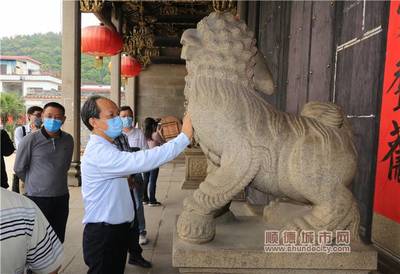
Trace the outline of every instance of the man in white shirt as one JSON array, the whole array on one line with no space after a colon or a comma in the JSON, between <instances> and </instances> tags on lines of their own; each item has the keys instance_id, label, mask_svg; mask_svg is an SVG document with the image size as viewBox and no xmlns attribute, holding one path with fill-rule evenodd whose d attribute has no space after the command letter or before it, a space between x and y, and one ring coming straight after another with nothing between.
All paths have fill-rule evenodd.
<instances>
[{"instance_id":1,"label":"man in white shirt","mask_svg":"<svg viewBox=\"0 0 400 274\"><path fill-rule=\"evenodd\" d=\"M42 120L41 117L43 110L41 107L37 106L33 106L27 109L27 118L28 122L26 125L22 125L16 128L14 132L14 140L15 148L18 149L18 147L22 139L28 134L35 131L39 130L42 124ZM15 173L13 176L13 180L12 189L13 191L18 193L20 192L19 187L19 179L18 177Z\"/></svg>"},{"instance_id":2,"label":"man in white shirt","mask_svg":"<svg viewBox=\"0 0 400 274\"><path fill-rule=\"evenodd\" d=\"M42 122L41 116L43 111L42 107L37 106L33 106L27 109L27 117L28 123L25 125L20 126L15 129L14 134L14 143L17 150L19 145L23 137L32 132L34 132L41 128Z\"/></svg>"},{"instance_id":3,"label":"man in white shirt","mask_svg":"<svg viewBox=\"0 0 400 274\"><path fill-rule=\"evenodd\" d=\"M128 244L127 240L130 225L134 218L134 211L132 199L130 195L127 179L129 175L151 170L177 157L189 144L193 134L192 124L189 117L185 117L181 135L161 146L152 149L135 152L120 151L113 143L113 139L119 136L122 132L122 123L118 108L115 103L108 99L100 96L91 96L84 104L81 111L82 121L92 133L82 158L81 170L82 174L82 193L85 211L83 222L85 226L83 236L83 247L84 261L89 267L88 273L124 273Z\"/></svg>"}]
</instances>

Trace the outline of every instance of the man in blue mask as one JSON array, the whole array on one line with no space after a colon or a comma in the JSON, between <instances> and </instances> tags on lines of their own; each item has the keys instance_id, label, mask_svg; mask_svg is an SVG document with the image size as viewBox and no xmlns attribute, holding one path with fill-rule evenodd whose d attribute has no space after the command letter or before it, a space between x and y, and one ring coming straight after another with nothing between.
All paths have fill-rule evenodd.
<instances>
[{"instance_id":1,"label":"man in blue mask","mask_svg":"<svg viewBox=\"0 0 400 274\"><path fill-rule=\"evenodd\" d=\"M135 218L132 226L130 230L129 247L128 249L129 253L129 258L128 263L130 264L147 268L151 267L151 263L144 259L142 255L142 249L140 245L144 245L148 243L146 228L144 210L142 202L143 190L144 190L143 177L141 173L137 174L133 174L127 181L131 180L132 184L130 184L131 195L135 209ZM121 106L119 115L123 123L123 133L113 141L120 151L128 151L130 152L148 149L147 143L144 135L141 129L133 127L133 110L128 106Z\"/></svg>"},{"instance_id":2,"label":"man in blue mask","mask_svg":"<svg viewBox=\"0 0 400 274\"><path fill-rule=\"evenodd\" d=\"M134 219L134 207L129 188L127 179L129 175L145 172L156 168L163 164L176 158L189 144L193 134L192 124L190 118L185 116L181 132L176 138L157 148L132 152L120 151L114 143L114 139L122 133L123 123L119 115L119 109L113 101L100 96L92 96L87 99L82 108L81 113L82 121L92 133L81 161L82 183L82 193L85 211L83 221L85 225L83 236L83 249L84 261L89 268L88 273L107 273L120 274L124 273L128 248L129 229Z\"/></svg>"},{"instance_id":3,"label":"man in blue mask","mask_svg":"<svg viewBox=\"0 0 400 274\"><path fill-rule=\"evenodd\" d=\"M65 232L69 209L69 195L67 179L67 174L71 163L74 143L71 135L61 130L61 127L65 120L65 110L63 106L55 102L50 102L44 106L42 115L43 125L39 130L30 134L23 138L18 147L14 168L14 170L18 177L25 182L26 195L37 204L49 222L61 242L64 242Z\"/></svg>"},{"instance_id":4,"label":"man in blue mask","mask_svg":"<svg viewBox=\"0 0 400 274\"><path fill-rule=\"evenodd\" d=\"M121 106L119 115L123 123L123 135L125 135L128 141L130 147L136 150L142 150L149 149L144 135L141 129L133 127L133 113L132 109L128 106ZM142 174L136 174L134 177L136 182L135 186L133 190L136 208L138 227L140 235L139 236L139 244L144 245L148 242L146 235L145 221L144 210L142 202L143 190L144 192L143 179Z\"/></svg>"}]
</instances>

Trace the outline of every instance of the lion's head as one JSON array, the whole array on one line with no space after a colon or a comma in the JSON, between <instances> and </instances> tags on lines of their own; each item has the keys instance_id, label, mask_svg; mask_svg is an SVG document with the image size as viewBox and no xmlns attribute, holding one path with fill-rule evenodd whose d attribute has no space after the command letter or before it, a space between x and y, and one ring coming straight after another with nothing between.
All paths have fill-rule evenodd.
<instances>
[{"instance_id":1,"label":"lion's head","mask_svg":"<svg viewBox=\"0 0 400 274\"><path fill-rule=\"evenodd\" d=\"M272 93L273 89L272 77L259 54L257 54L256 42L253 31L249 30L244 22L234 17L230 12L222 13L213 12L199 22L196 29L188 29L182 34L181 42L183 46L181 56L186 62L188 73L186 81L190 81L191 77L198 76L223 80L227 80L240 83L246 87L254 88L267 93ZM256 71L258 67L263 71L261 74ZM261 77L257 77L259 73ZM256 79L260 78L260 82Z\"/></svg>"}]
</instances>

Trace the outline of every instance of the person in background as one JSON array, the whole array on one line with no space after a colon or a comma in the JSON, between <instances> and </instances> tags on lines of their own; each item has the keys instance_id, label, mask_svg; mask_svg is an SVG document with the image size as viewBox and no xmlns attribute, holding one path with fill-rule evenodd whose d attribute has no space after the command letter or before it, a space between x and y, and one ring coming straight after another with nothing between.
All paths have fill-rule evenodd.
<instances>
[{"instance_id":1,"label":"person in background","mask_svg":"<svg viewBox=\"0 0 400 274\"><path fill-rule=\"evenodd\" d=\"M193 134L192 124L189 116L185 116L181 132L176 138L157 148L134 152L120 151L113 143L116 138L122 134L122 123L117 105L113 101L101 96L93 96L88 98L82 107L81 114L82 121L92 133L81 161L82 183L82 192L84 207L84 216L83 249L84 261L89 268L88 273L104 273L123 274L125 268L128 246L129 230L134 217L134 207L127 180L128 176L154 169L178 156L189 144Z\"/></svg>"},{"instance_id":2,"label":"person in background","mask_svg":"<svg viewBox=\"0 0 400 274\"><path fill-rule=\"evenodd\" d=\"M6 189L9 187L8 180L4 158L4 156L10 156L15 150L14 146L8 134L5 130L1 129L1 149L0 147L1 153L1 187Z\"/></svg>"},{"instance_id":3,"label":"person in background","mask_svg":"<svg viewBox=\"0 0 400 274\"><path fill-rule=\"evenodd\" d=\"M128 177L128 183L130 192L134 207L134 220L129 229L128 246L129 259L128 262L130 264L139 266L145 268L150 268L152 267L151 263L143 258L142 253L142 249L139 243L139 229L138 220L139 218L138 205L134 191L139 189L143 183L142 175L140 174L133 174ZM114 139L114 143L120 151L133 152L141 150L137 147L131 147L127 137L124 133ZM143 204L142 207L142 213L144 219L143 208Z\"/></svg>"},{"instance_id":4,"label":"person in background","mask_svg":"<svg viewBox=\"0 0 400 274\"><path fill-rule=\"evenodd\" d=\"M14 166L14 170L18 177L25 182L25 187L27 196L36 203L46 217L58 237L62 243L64 242L66 225L69 212L69 194L67 178L72 158L74 143L71 135L61 130L61 127L65 120L65 110L63 106L55 102L50 102L45 105L42 115L43 123L43 128L24 137L19 145Z\"/></svg>"},{"instance_id":5,"label":"person in background","mask_svg":"<svg viewBox=\"0 0 400 274\"><path fill-rule=\"evenodd\" d=\"M34 132L40 129L42 124L42 120L41 117L43 110L41 107L37 106L33 106L27 109L27 118L28 122L26 125L22 125L16 128L14 134L14 141L16 148L17 149L23 137L32 132Z\"/></svg>"},{"instance_id":6,"label":"person in background","mask_svg":"<svg viewBox=\"0 0 400 274\"><path fill-rule=\"evenodd\" d=\"M120 110L120 116L123 123L123 133L127 136L129 141L129 145L132 147L138 147L143 150L148 148L146 140L144 135L141 129L133 127L133 113L132 109L128 106L122 106Z\"/></svg>"},{"instance_id":7,"label":"person in background","mask_svg":"<svg viewBox=\"0 0 400 274\"><path fill-rule=\"evenodd\" d=\"M42 120L41 117L43 109L41 107L37 106L33 106L27 109L27 116L28 124L20 126L15 129L14 136L14 141L16 149L18 149L19 144L21 141L23 137L32 132L39 130L42 124ZM19 185L19 179L18 177L15 173L13 176L13 180L12 189L13 191L18 193L20 192Z\"/></svg>"},{"instance_id":8,"label":"person in background","mask_svg":"<svg viewBox=\"0 0 400 274\"><path fill-rule=\"evenodd\" d=\"M123 106L120 110L120 116L123 123L123 133L127 138L129 142L129 146L132 148L136 148L136 150L142 150L149 149L144 135L141 129L133 127L133 113L132 109L128 106ZM135 202L137 217L139 233L139 244L144 245L148 243L146 235L147 234L145 224L144 208L142 203L143 191L144 190L142 174L136 174L134 177L136 188L135 186L133 190Z\"/></svg>"},{"instance_id":9,"label":"person in background","mask_svg":"<svg viewBox=\"0 0 400 274\"><path fill-rule=\"evenodd\" d=\"M0 189L1 204L0 211L0 223L1 231L0 244L1 256L0 273L24 273L25 268L28 268L28 272L41 274L48 273L55 274L61 266L63 258L63 246L56 236L54 231L43 214L34 202L27 198L19 194L4 189Z\"/></svg>"},{"instance_id":10,"label":"person in background","mask_svg":"<svg viewBox=\"0 0 400 274\"><path fill-rule=\"evenodd\" d=\"M159 168L154 169L144 173L144 188L143 203L148 205L152 207L161 205L161 203L156 200L156 185L159 172ZM149 149L154 148L161 145L164 141L161 135L159 126L158 122L154 119L149 117L144 120L144 133Z\"/></svg>"}]
</instances>

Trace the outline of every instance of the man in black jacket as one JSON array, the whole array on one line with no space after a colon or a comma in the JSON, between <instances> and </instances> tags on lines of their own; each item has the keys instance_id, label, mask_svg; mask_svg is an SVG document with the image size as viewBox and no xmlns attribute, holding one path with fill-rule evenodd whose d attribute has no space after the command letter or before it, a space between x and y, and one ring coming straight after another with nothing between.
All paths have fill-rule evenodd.
<instances>
[{"instance_id":1,"label":"man in black jacket","mask_svg":"<svg viewBox=\"0 0 400 274\"><path fill-rule=\"evenodd\" d=\"M4 156L10 156L15 150L14 146L8 134L5 130L2 129L1 132L1 187L6 188L6 189L9 187L8 180L4 158Z\"/></svg>"},{"instance_id":2,"label":"man in black jacket","mask_svg":"<svg viewBox=\"0 0 400 274\"><path fill-rule=\"evenodd\" d=\"M152 264L148 261L143 258L142 253L142 249L139 243L139 235L140 235L138 223L137 202L139 202L135 200L134 189L136 187L141 187L140 184L143 184L142 174L132 174L128 179L131 195L134 205L135 215L134 220L130 227L129 232L128 243L129 241L128 248L129 258L128 263L134 265L139 266L145 268L151 268ZM114 143L120 151L135 152L141 149L137 147L130 147L128 139L124 134L120 134L115 140L114 138Z\"/></svg>"}]
</instances>

